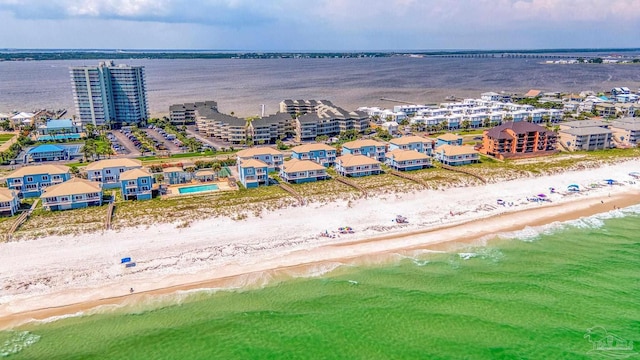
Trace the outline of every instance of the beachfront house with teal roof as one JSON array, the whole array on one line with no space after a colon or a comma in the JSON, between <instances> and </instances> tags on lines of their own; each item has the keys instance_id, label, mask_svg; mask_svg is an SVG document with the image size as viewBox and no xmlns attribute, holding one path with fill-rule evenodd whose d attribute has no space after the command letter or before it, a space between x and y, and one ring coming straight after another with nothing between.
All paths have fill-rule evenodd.
<instances>
[{"instance_id":1,"label":"beachfront house with teal roof","mask_svg":"<svg viewBox=\"0 0 640 360\"><path fill-rule=\"evenodd\" d=\"M374 140L367 139L363 140L358 140L345 143L342 146L342 155L363 155L377 160L380 162L384 162L387 148L386 149L386 144Z\"/></svg>"},{"instance_id":2,"label":"beachfront house with teal roof","mask_svg":"<svg viewBox=\"0 0 640 360\"><path fill-rule=\"evenodd\" d=\"M418 170L431 167L431 157L425 154L414 150L408 150L396 149L386 153L385 163L394 170L403 171L407 171Z\"/></svg>"},{"instance_id":3,"label":"beachfront house with teal roof","mask_svg":"<svg viewBox=\"0 0 640 360\"><path fill-rule=\"evenodd\" d=\"M92 181L101 182L104 189L117 188L121 186L120 181L120 175L126 171L134 169L138 169L142 168L142 162L136 159L122 158L110 159L101 160L88 164L83 171L87 174L87 179Z\"/></svg>"},{"instance_id":4,"label":"beachfront house with teal roof","mask_svg":"<svg viewBox=\"0 0 640 360\"><path fill-rule=\"evenodd\" d=\"M442 145L454 145L458 146L463 144L463 140L462 136L450 133L446 133L437 137L435 146L436 148Z\"/></svg>"},{"instance_id":5,"label":"beachfront house with teal roof","mask_svg":"<svg viewBox=\"0 0 640 360\"><path fill-rule=\"evenodd\" d=\"M20 206L20 201L16 191L11 189L0 187L0 215L7 216L12 216L16 214Z\"/></svg>"},{"instance_id":6,"label":"beachfront house with teal roof","mask_svg":"<svg viewBox=\"0 0 640 360\"><path fill-rule=\"evenodd\" d=\"M152 190L153 178L151 173L146 170L139 168L128 170L120 174L120 179L122 195L125 200L148 200L152 199Z\"/></svg>"},{"instance_id":7,"label":"beachfront house with teal roof","mask_svg":"<svg viewBox=\"0 0 640 360\"><path fill-rule=\"evenodd\" d=\"M479 162L479 152L475 150L472 146L449 145L445 144L436 148L435 153L435 158L443 164L453 166L465 165Z\"/></svg>"},{"instance_id":8,"label":"beachfront house with teal roof","mask_svg":"<svg viewBox=\"0 0 640 360\"><path fill-rule=\"evenodd\" d=\"M164 183L171 185L184 184L192 181L194 177L194 173L187 171L181 167L171 166L172 167L163 168L162 172L163 172Z\"/></svg>"},{"instance_id":9,"label":"beachfront house with teal roof","mask_svg":"<svg viewBox=\"0 0 640 360\"><path fill-rule=\"evenodd\" d=\"M280 172L280 177L287 182L298 183L312 182L319 180L323 180L328 178L325 166L311 160L292 159L284 162Z\"/></svg>"},{"instance_id":10,"label":"beachfront house with teal roof","mask_svg":"<svg viewBox=\"0 0 640 360\"><path fill-rule=\"evenodd\" d=\"M48 187L41 195L42 204L45 209L53 211L74 209L78 208L82 208L90 206L102 206L102 183L91 181L79 178L73 178L62 183Z\"/></svg>"},{"instance_id":11,"label":"beachfront house with teal roof","mask_svg":"<svg viewBox=\"0 0 640 360\"><path fill-rule=\"evenodd\" d=\"M261 161L268 166L269 172L277 170L283 165L284 157L283 153L273 148L267 147L254 147L252 148L245 149L236 153L238 166L243 160L253 159Z\"/></svg>"},{"instance_id":12,"label":"beachfront house with teal roof","mask_svg":"<svg viewBox=\"0 0 640 360\"><path fill-rule=\"evenodd\" d=\"M45 124L38 126L37 131L37 141L48 141L60 139L79 139L81 136L81 125L72 123L74 122L70 119L48 119Z\"/></svg>"},{"instance_id":13,"label":"beachfront house with teal roof","mask_svg":"<svg viewBox=\"0 0 640 360\"><path fill-rule=\"evenodd\" d=\"M7 187L12 190L16 191L19 197L24 198L31 198L40 196L43 190L48 187L54 185L59 184L71 178L70 170L68 166L53 164L46 164L44 165L39 165L25 166L18 169L7 175L6 179Z\"/></svg>"},{"instance_id":14,"label":"beachfront house with teal roof","mask_svg":"<svg viewBox=\"0 0 640 360\"><path fill-rule=\"evenodd\" d=\"M431 156L435 147L435 140L426 138L419 136L403 136L403 137L391 139L389 142L389 151L398 150L413 150Z\"/></svg>"},{"instance_id":15,"label":"beachfront house with teal roof","mask_svg":"<svg viewBox=\"0 0 640 360\"><path fill-rule=\"evenodd\" d=\"M69 151L65 148L57 145L51 144L45 144L30 148L24 156L23 160L25 164L32 162L57 161L69 160L70 156Z\"/></svg>"},{"instance_id":16,"label":"beachfront house with teal roof","mask_svg":"<svg viewBox=\"0 0 640 360\"><path fill-rule=\"evenodd\" d=\"M239 181L247 188L255 188L264 185L269 185L268 175L270 166L262 161L251 158L245 160L239 161L238 164Z\"/></svg>"},{"instance_id":17,"label":"beachfront house with teal roof","mask_svg":"<svg viewBox=\"0 0 640 360\"><path fill-rule=\"evenodd\" d=\"M335 169L340 175L350 177L359 177L380 174L382 171L381 166L381 162L373 158L363 155L357 155L347 154L341 156L336 159Z\"/></svg>"},{"instance_id":18,"label":"beachfront house with teal roof","mask_svg":"<svg viewBox=\"0 0 640 360\"><path fill-rule=\"evenodd\" d=\"M328 145L320 143L309 144L301 145L291 148L291 158L301 160L310 160L325 167L328 167L334 164L337 154L337 150L334 148Z\"/></svg>"}]
</instances>

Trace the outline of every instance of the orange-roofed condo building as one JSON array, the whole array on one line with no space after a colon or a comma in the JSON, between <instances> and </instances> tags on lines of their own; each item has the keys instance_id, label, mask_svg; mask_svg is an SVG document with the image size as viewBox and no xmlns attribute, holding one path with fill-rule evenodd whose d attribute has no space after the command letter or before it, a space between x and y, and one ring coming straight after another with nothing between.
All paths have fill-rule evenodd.
<instances>
[{"instance_id":1,"label":"orange-roofed condo building","mask_svg":"<svg viewBox=\"0 0 640 360\"><path fill-rule=\"evenodd\" d=\"M363 155L377 160L381 162L385 160L386 148L386 144L373 140L366 139L368 140L358 140L345 143L342 146L342 154L347 155Z\"/></svg>"},{"instance_id":2,"label":"orange-roofed condo building","mask_svg":"<svg viewBox=\"0 0 640 360\"><path fill-rule=\"evenodd\" d=\"M255 147L242 150L236 153L238 166L242 161L246 160L251 159L259 160L268 165L269 171L279 170L283 163L284 158L283 153L273 148L269 147Z\"/></svg>"},{"instance_id":3,"label":"orange-roofed condo building","mask_svg":"<svg viewBox=\"0 0 640 360\"><path fill-rule=\"evenodd\" d=\"M92 181L101 182L105 189L120 187L120 174L133 169L138 169L142 168L142 162L136 159L122 158L115 158L113 159L108 159L96 161L89 164L85 167L84 171L87 175L87 179Z\"/></svg>"},{"instance_id":4,"label":"orange-roofed condo building","mask_svg":"<svg viewBox=\"0 0 640 360\"><path fill-rule=\"evenodd\" d=\"M320 143L310 144L301 145L291 148L292 155L290 156L294 159L303 160L310 160L323 166L328 167L334 164L336 157L337 152L336 149L328 145Z\"/></svg>"},{"instance_id":5,"label":"orange-roofed condo building","mask_svg":"<svg viewBox=\"0 0 640 360\"><path fill-rule=\"evenodd\" d=\"M356 155L346 154L348 155L343 155L337 158L335 168L338 173L343 176L358 177L372 175L381 173L381 163L377 160L364 155Z\"/></svg>"},{"instance_id":6,"label":"orange-roofed condo building","mask_svg":"<svg viewBox=\"0 0 640 360\"><path fill-rule=\"evenodd\" d=\"M98 206L102 205L102 188L101 183L78 178L73 178L60 184L51 186L45 189L41 196L44 208L50 210L63 210L81 208L92 206Z\"/></svg>"},{"instance_id":7,"label":"orange-roofed condo building","mask_svg":"<svg viewBox=\"0 0 640 360\"><path fill-rule=\"evenodd\" d=\"M68 166L51 164L47 165L24 166L7 175L6 180L8 188L17 191L19 197L26 198L36 197L40 196L43 190L49 186L61 183L71 178L70 169Z\"/></svg>"},{"instance_id":8,"label":"orange-roofed condo building","mask_svg":"<svg viewBox=\"0 0 640 360\"><path fill-rule=\"evenodd\" d=\"M20 206L20 202L18 198L17 191L5 188L0 188L0 215L8 215L13 216L18 210Z\"/></svg>"},{"instance_id":9,"label":"orange-roofed condo building","mask_svg":"<svg viewBox=\"0 0 640 360\"><path fill-rule=\"evenodd\" d=\"M310 160L291 159L291 160L284 162L283 166L280 172L280 175L282 179L288 182L298 183L311 182L319 180L323 180L327 178L326 168L322 165Z\"/></svg>"},{"instance_id":10,"label":"orange-roofed condo building","mask_svg":"<svg viewBox=\"0 0 640 360\"><path fill-rule=\"evenodd\" d=\"M556 133L541 126L526 122L507 122L499 126L484 131L482 147L478 150L482 153L496 157L500 159L509 158L528 157L545 155L555 153L556 149L557 136Z\"/></svg>"},{"instance_id":11,"label":"orange-roofed condo building","mask_svg":"<svg viewBox=\"0 0 640 360\"><path fill-rule=\"evenodd\" d=\"M431 166L431 158L426 154L413 150L408 150L396 149L386 153L386 158L385 163L395 170L404 171L409 171L423 169Z\"/></svg>"}]
</instances>

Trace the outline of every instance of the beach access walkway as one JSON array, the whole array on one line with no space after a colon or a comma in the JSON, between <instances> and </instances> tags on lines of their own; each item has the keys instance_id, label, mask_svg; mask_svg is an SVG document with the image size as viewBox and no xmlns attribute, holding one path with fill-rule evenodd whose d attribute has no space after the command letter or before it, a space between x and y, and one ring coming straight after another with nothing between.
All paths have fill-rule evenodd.
<instances>
[{"instance_id":1,"label":"beach access walkway","mask_svg":"<svg viewBox=\"0 0 640 360\"><path fill-rule=\"evenodd\" d=\"M359 191L363 193L364 198L367 198L368 196L366 189L349 180L348 181L345 177L339 176L334 176L333 178L338 181L346 185L354 188Z\"/></svg>"},{"instance_id":2,"label":"beach access walkway","mask_svg":"<svg viewBox=\"0 0 640 360\"><path fill-rule=\"evenodd\" d=\"M290 194L297 199L299 203L302 207L306 202L304 198L290 186L287 184L283 183L279 183L278 186L282 189Z\"/></svg>"},{"instance_id":3,"label":"beach access walkway","mask_svg":"<svg viewBox=\"0 0 640 360\"><path fill-rule=\"evenodd\" d=\"M112 221L115 205L115 203L116 191L112 191L111 199L107 208L107 211L105 223L105 228L106 230L110 230L112 225Z\"/></svg>"},{"instance_id":4,"label":"beach access walkway","mask_svg":"<svg viewBox=\"0 0 640 360\"><path fill-rule=\"evenodd\" d=\"M40 200L41 199L36 199L29 209L26 211L21 213L9 230L7 234L5 235L5 239L6 241L10 241L14 232L24 223L34 210L37 206Z\"/></svg>"},{"instance_id":5,"label":"beach access walkway","mask_svg":"<svg viewBox=\"0 0 640 360\"><path fill-rule=\"evenodd\" d=\"M440 164L439 166L446 170L462 173L476 178L480 180L484 184L488 183L487 182L483 177L468 170L444 164Z\"/></svg>"},{"instance_id":6,"label":"beach access walkway","mask_svg":"<svg viewBox=\"0 0 640 360\"><path fill-rule=\"evenodd\" d=\"M409 180L421 185L426 189L428 189L429 185L424 181L423 180L413 176L409 174L394 170L390 170L389 173L395 176Z\"/></svg>"}]
</instances>

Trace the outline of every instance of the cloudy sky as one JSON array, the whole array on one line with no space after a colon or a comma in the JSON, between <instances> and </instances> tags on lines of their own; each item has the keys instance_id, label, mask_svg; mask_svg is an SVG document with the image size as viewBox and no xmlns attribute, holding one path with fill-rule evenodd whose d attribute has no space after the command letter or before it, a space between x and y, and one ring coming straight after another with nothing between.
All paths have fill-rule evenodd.
<instances>
[{"instance_id":1,"label":"cloudy sky","mask_svg":"<svg viewBox=\"0 0 640 360\"><path fill-rule=\"evenodd\" d=\"M640 47L640 0L0 0L0 48L88 48L133 49L217 49L270 51L305 50L380 50L481 49L578 48L591 47Z\"/></svg>"}]
</instances>

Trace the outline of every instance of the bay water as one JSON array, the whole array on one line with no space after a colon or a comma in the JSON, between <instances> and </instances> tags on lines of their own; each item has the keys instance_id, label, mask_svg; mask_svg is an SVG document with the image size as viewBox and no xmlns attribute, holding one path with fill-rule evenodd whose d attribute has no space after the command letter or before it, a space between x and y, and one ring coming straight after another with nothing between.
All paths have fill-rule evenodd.
<instances>
[{"instance_id":1,"label":"bay water","mask_svg":"<svg viewBox=\"0 0 640 360\"><path fill-rule=\"evenodd\" d=\"M385 264L342 267L317 277L289 279L273 282L262 288L195 292L162 306L150 304L38 324L29 324L13 330L0 332L0 353L13 359L423 359L565 359L632 358L640 356L631 343L640 344L640 206L574 221L526 230L453 252L400 258Z\"/></svg>"}]
</instances>

